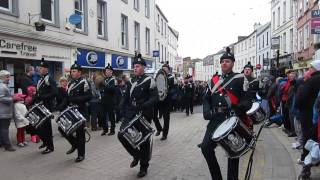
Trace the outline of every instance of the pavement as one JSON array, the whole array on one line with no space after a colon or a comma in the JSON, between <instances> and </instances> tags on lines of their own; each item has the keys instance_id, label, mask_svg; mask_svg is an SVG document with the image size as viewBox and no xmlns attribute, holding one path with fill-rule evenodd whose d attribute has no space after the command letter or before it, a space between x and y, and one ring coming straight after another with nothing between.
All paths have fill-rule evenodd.
<instances>
[{"instance_id":1,"label":"pavement","mask_svg":"<svg viewBox=\"0 0 320 180\"><path fill-rule=\"evenodd\" d=\"M0 149L0 180L135 180L139 169L138 167L130 169L129 165L132 159L121 145L116 136L101 136L99 131L91 132L91 141L86 144L86 159L80 163L73 163L77 153L70 155L64 154L70 147L66 140L57 133L57 125L53 121L55 152L43 156L38 148L39 144L29 143L28 147L18 148L16 152L6 152ZM154 137L153 156L145 180L207 180L211 178L205 161L197 144L201 142L206 128L207 121L203 120L201 111L202 107L196 107L193 114L187 117L185 114L180 112L171 114L171 123L167 141L160 141L160 137ZM296 164L296 160L299 156L299 151L291 149L291 144L295 139L284 136L280 128L275 127L263 129L256 148L251 179L256 180L295 180L300 172L300 167ZM216 154L224 177L226 178L227 159L222 148L217 147ZM248 153L240 160L240 179L243 179L250 153ZM11 124L10 131L12 143L16 144L15 135L16 131L13 123ZM316 166L312 171L312 179L320 179L320 170ZM30 137L26 136L29 142Z\"/></svg>"}]
</instances>

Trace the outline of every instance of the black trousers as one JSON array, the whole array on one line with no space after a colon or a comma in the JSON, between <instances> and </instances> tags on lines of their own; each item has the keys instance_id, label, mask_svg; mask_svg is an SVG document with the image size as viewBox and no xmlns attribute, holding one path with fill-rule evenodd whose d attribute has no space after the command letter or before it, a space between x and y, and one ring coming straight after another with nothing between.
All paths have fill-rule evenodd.
<instances>
[{"instance_id":1,"label":"black trousers","mask_svg":"<svg viewBox=\"0 0 320 180\"><path fill-rule=\"evenodd\" d=\"M82 124L76 131L74 137L74 134L70 134L68 137L59 126L58 130L67 140L71 145L73 147L77 148L78 154L78 156L85 156L85 132L84 127L85 129L85 124Z\"/></svg>"},{"instance_id":2,"label":"black trousers","mask_svg":"<svg viewBox=\"0 0 320 180\"><path fill-rule=\"evenodd\" d=\"M0 119L0 145L1 145L6 148L8 148L12 146L10 141L9 134L9 128L11 120L11 118L8 118L4 119Z\"/></svg>"},{"instance_id":3,"label":"black trousers","mask_svg":"<svg viewBox=\"0 0 320 180\"><path fill-rule=\"evenodd\" d=\"M282 102L282 108L283 116L283 120L284 128L290 132L294 132L291 128L291 126L292 128L290 119L289 114L289 109L286 107L285 102Z\"/></svg>"},{"instance_id":4,"label":"black trousers","mask_svg":"<svg viewBox=\"0 0 320 180\"><path fill-rule=\"evenodd\" d=\"M153 112L154 112L153 117L153 121L158 132L162 131L163 130L158 117L159 111L158 107L156 108L155 108Z\"/></svg>"},{"instance_id":5,"label":"black trousers","mask_svg":"<svg viewBox=\"0 0 320 180\"><path fill-rule=\"evenodd\" d=\"M189 115L189 111L192 115L193 113L193 98L191 97L189 97L185 99L185 102L186 114Z\"/></svg>"},{"instance_id":6,"label":"black trousers","mask_svg":"<svg viewBox=\"0 0 320 180\"><path fill-rule=\"evenodd\" d=\"M90 111L91 123L91 127L94 129L98 128L97 127L97 119L98 121L99 122L103 122L105 117L104 114L102 106L103 105L99 102L91 102L90 105Z\"/></svg>"},{"instance_id":7,"label":"black trousers","mask_svg":"<svg viewBox=\"0 0 320 180\"><path fill-rule=\"evenodd\" d=\"M110 121L111 126L110 129L111 132L115 132L115 115L114 108L108 108L107 110L106 108L105 115L105 123L103 123L103 129L106 131L108 131L109 127L108 121Z\"/></svg>"},{"instance_id":8,"label":"black trousers","mask_svg":"<svg viewBox=\"0 0 320 180\"><path fill-rule=\"evenodd\" d=\"M43 142L43 143L48 149L53 150L54 150L53 139L52 130L52 126L51 119L46 121L37 129L36 130L36 131L40 138Z\"/></svg>"},{"instance_id":9,"label":"black trousers","mask_svg":"<svg viewBox=\"0 0 320 180\"><path fill-rule=\"evenodd\" d=\"M148 138L145 142L141 144L139 150L137 147L136 149L132 147L124 137L119 133L118 134L118 138L121 143L127 151L133 158L141 160L140 161L140 168L146 170L149 166L149 162L151 158L150 153L151 155L150 138ZM151 123L151 119L146 118L146 120L150 123ZM128 119L126 119L123 123L129 122L128 121Z\"/></svg>"},{"instance_id":10,"label":"black trousers","mask_svg":"<svg viewBox=\"0 0 320 180\"><path fill-rule=\"evenodd\" d=\"M201 149L202 153L204 156L208 165L212 180L223 180L222 175L220 169L220 167L215 154L215 149L217 145L216 143L211 140L213 129L208 128L205 134L203 141L201 145ZM238 180L239 160L238 158L232 159L228 158L227 180Z\"/></svg>"},{"instance_id":11,"label":"black trousers","mask_svg":"<svg viewBox=\"0 0 320 180\"><path fill-rule=\"evenodd\" d=\"M170 119L170 113L171 105L168 103L162 103L164 104L160 104L159 109L159 110L163 116L164 123L163 128L163 137L167 137L169 129Z\"/></svg>"}]
</instances>

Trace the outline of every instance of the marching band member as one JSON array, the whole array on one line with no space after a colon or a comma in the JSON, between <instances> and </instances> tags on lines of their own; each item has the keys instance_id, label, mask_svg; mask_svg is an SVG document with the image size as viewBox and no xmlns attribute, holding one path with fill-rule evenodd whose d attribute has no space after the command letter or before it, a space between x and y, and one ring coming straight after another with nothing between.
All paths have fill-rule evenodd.
<instances>
[{"instance_id":1,"label":"marching band member","mask_svg":"<svg viewBox=\"0 0 320 180\"><path fill-rule=\"evenodd\" d=\"M236 73L232 71L234 64L235 58L228 47L225 52L220 59L220 63L222 71L222 76L213 76L207 88L206 92L204 96L203 107L203 115L205 120L209 120L203 142L199 145L206 160L210 171L211 176L213 180L223 180L222 175L220 169L215 153L215 149L217 145L211 138L214 131L218 126L221 123L227 119L233 111L240 119L246 116L246 112L251 106L251 102L248 102L245 98L245 93L243 89L244 80L243 75ZM239 158L233 158L235 159L228 158L228 171L227 180L238 180ZM224 84L228 84L223 88L222 88Z\"/></svg>"},{"instance_id":2,"label":"marching band member","mask_svg":"<svg viewBox=\"0 0 320 180\"><path fill-rule=\"evenodd\" d=\"M90 86L88 82L85 78L82 77L82 69L80 65L79 65L75 62L76 63L71 66L71 76L72 80L68 83L67 97L59 107L58 109L60 110L64 109L67 105L71 106L76 105L79 112L87 119L88 117L88 111L87 104L91 98L92 94L90 90ZM72 153L77 149L78 153L78 157L76 158L75 162L80 162L84 160L85 158L85 124L83 123L76 131L76 136L72 135L71 133L68 137L65 133L60 127L58 129L60 133L64 136L71 145L71 149L66 152L66 154L70 154Z\"/></svg>"},{"instance_id":3,"label":"marching band member","mask_svg":"<svg viewBox=\"0 0 320 180\"><path fill-rule=\"evenodd\" d=\"M41 77L37 83L36 94L34 98L34 103L43 103L44 106L51 112L52 112L54 107L53 103L55 98L57 94L57 88L56 83L52 77L50 77L48 72L49 68L49 64L42 58L39 70ZM42 153L43 154L47 154L53 152L54 150L53 140L52 129L51 118L50 120L46 120L43 125L39 127L36 131L43 142L43 143L39 148L39 149L46 148Z\"/></svg>"},{"instance_id":4,"label":"marching band member","mask_svg":"<svg viewBox=\"0 0 320 180\"><path fill-rule=\"evenodd\" d=\"M142 112L142 114L150 124L153 116L153 108L158 100L158 94L155 82L153 78L149 77L145 74L145 70L146 62L142 59L141 54L135 56L133 63L135 77L132 81L132 85L127 88L129 88L121 102L121 110L126 111L121 113L125 115L124 119L121 125L120 129L126 124L130 122L134 116L140 112ZM150 138L141 144L139 149L133 148L119 132L118 134L118 138L124 147L133 158L133 160L130 165L131 168L135 167L140 161L140 170L136 177L141 178L147 175L147 170L149 165L150 155Z\"/></svg>"}]
</instances>

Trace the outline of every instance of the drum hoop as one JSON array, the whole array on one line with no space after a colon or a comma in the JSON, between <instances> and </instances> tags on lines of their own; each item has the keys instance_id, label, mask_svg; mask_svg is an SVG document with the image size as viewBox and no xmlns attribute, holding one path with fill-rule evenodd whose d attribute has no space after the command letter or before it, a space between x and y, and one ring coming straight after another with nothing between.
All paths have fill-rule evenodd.
<instances>
[{"instance_id":1,"label":"drum hoop","mask_svg":"<svg viewBox=\"0 0 320 180\"><path fill-rule=\"evenodd\" d=\"M42 104L43 103L36 103L38 104L33 105L26 114L25 117L29 114L30 114L30 112L34 110L34 109Z\"/></svg>"},{"instance_id":2,"label":"drum hoop","mask_svg":"<svg viewBox=\"0 0 320 180\"><path fill-rule=\"evenodd\" d=\"M217 138L213 138L214 134L213 132L212 136L212 140L216 142L221 141L219 140L223 139L228 135L229 135L232 130L234 130L234 129L237 125L239 121L238 117L234 116L232 116L232 117L236 117L236 123L234 123L234 124L230 129L225 132L227 133L225 133L219 137ZM217 130L223 122L225 122L227 119L221 123L215 130ZM228 119L232 118L231 117L229 118ZM216 140L213 140L214 139Z\"/></svg>"},{"instance_id":3,"label":"drum hoop","mask_svg":"<svg viewBox=\"0 0 320 180\"><path fill-rule=\"evenodd\" d=\"M45 117L39 120L39 122L43 122L50 118L51 115L46 115ZM42 125L44 123L38 123L35 127L36 129Z\"/></svg>"},{"instance_id":4,"label":"drum hoop","mask_svg":"<svg viewBox=\"0 0 320 180\"><path fill-rule=\"evenodd\" d=\"M143 138L138 144L134 144L130 143L132 141L128 140L128 138L126 136L124 136L126 140L127 138L127 140L134 149L138 148L141 144L145 142L152 134L151 132L144 137Z\"/></svg>"}]
</instances>

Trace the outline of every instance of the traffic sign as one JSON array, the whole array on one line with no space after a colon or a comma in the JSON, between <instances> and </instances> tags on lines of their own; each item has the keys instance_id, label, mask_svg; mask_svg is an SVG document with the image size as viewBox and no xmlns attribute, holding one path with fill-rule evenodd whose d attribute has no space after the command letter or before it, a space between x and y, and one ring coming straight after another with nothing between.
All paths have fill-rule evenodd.
<instances>
[{"instance_id":1,"label":"traffic sign","mask_svg":"<svg viewBox=\"0 0 320 180\"><path fill-rule=\"evenodd\" d=\"M154 50L156 51L153 51L153 57L160 57L160 52L158 50Z\"/></svg>"},{"instance_id":2,"label":"traffic sign","mask_svg":"<svg viewBox=\"0 0 320 180\"><path fill-rule=\"evenodd\" d=\"M261 69L261 64L257 64L256 67L256 69Z\"/></svg>"}]
</instances>

